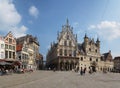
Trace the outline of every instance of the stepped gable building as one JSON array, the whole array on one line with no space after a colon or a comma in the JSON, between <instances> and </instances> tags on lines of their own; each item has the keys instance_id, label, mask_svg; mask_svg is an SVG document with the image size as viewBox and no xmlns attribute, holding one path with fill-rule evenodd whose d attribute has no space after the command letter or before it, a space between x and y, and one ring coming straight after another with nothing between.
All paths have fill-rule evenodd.
<instances>
[{"instance_id":1,"label":"stepped gable building","mask_svg":"<svg viewBox=\"0 0 120 88\"><path fill-rule=\"evenodd\" d=\"M100 42L98 38L97 39L95 42L94 39L92 39L88 38L86 34L85 34L84 38L84 42L82 44L78 44L78 48L79 60L79 69L81 67L85 68L86 67L88 71L89 69L89 67L93 65L91 64L94 63L98 64L100 61L101 56L100 51Z\"/></svg>"},{"instance_id":2,"label":"stepped gable building","mask_svg":"<svg viewBox=\"0 0 120 88\"><path fill-rule=\"evenodd\" d=\"M77 35L73 34L73 29L69 24L69 22L67 18L66 24L63 26L62 27L62 32L58 33L57 39L57 43L53 42L55 43L51 43L51 46L49 51L48 49L48 53L46 57L47 61L46 60L47 67L52 69L55 68L58 70L71 70L75 68L79 63L77 62L79 62L79 58L77 56Z\"/></svg>"},{"instance_id":3,"label":"stepped gable building","mask_svg":"<svg viewBox=\"0 0 120 88\"><path fill-rule=\"evenodd\" d=\"M13 59L13 62L16 58L16 39L13 35L11 31L4 37L5 45L5 59L7 60L11 60L12 61Z\"/></svg>"},{"instance_id":4,"label":"stepped gable building","mask_svg":"<svg viewBox=\"0 0 120 88\"><path fill-rule=\"evenodd\" d=\"M39 43L36 37L34 37L32 35L28 35L18 38L17 39L17 57L19 58L16 58L22 61L23 68L34 69L38 68L37 67L37 63L36 62L39 56ZM19 51L20 46L21 48Z\"/></svg>"},{"instance_id":5,"label":"stepped gable building","mask_svg":"<svg viewBox=\"0 0 120 88\"><path fill-rule=\"evenodd\" d=\"M73 29L69 24L68 19L66 23L63 27L62 25L62 32L58 33L57 42L58 43L51 43L51 46L49 51L48 49L48 53L46 57L47 59L47 63L46 61L47 67L50 67L51 69L55 68L59 70L70 70L74 69L77 70L81 68L86 68L88 71L90 67L95 70L101 71L102 70L105 68L109 71L113 68L113 64L111 52L105 53L102 55L101 56L100 49L100 41L98 37L96 41L93 40L95 39L91 39L85 34L83 43L78 43L77 40L77 35L74 35L73 33Z\"/></svg>"}]
</instances>

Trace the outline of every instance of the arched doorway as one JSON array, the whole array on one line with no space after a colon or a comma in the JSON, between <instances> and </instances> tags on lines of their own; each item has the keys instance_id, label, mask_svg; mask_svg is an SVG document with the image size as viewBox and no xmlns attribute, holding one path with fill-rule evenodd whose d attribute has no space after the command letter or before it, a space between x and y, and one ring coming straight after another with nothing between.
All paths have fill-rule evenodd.
<instances>
[{"instance_id":1,"label":"arched doorway","mask_svg":"<svg viewBox=\"0 0 120 88\"><path fill-rule=\"evenodd\" d=\"M70 66L70 70L74 69L74 63L75 62L71 61Z\"/></svg>"},{"instance_id":2,"label":"arched doorway","mask_svg":"<svg viewBox=\"0 0 120 88\"><path fill-rule=\"evenodd\" d=\"M63 71L64 69L64 62L62 60L60 63L60 70Z\"/></svg>"},{"instance_id":3,"label":"arched doorway","mask_svg":"<svg viewBox=\"0 0 120 88\"><path fill-rule=\"evenodd\" d=\"M67 60L65 63L65 70L68 71L69 69L69 62Z\"/></svg>"}]
</instances>

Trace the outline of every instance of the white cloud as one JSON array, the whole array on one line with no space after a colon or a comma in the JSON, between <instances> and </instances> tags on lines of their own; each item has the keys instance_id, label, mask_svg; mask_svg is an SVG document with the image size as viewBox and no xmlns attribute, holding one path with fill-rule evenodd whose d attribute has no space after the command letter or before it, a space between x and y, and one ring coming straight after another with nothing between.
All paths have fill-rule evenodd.
<instances>
[{"instance_id":1,"label":"white cloud","mask_svg":"<svg viewBox=\"0 0 120 88\"><path fill-rule=\"evenodd\" d=\"M95 25L90 25L88 29L89 29L96 32L100 37L101 35L104 39L108 40L112 40L116 39L120 37L120 23L119 22L111 21L103 21L99 24Z\"/></svg>"},{"instance_id":2,"label":"white cloud","mask_svg":"<svg viewBox=\"0 0 120 88\"><path fill-rule=\"evenodd\" d=\"M29 14L34 17L37 18L39 14L39 13L38 9L34 6L31 6L29 9Z\"/></svg>"},{"instance_id":3,"label":"white cloud","mask_svg":"<svg viewBox=\"0 0 120 88\"><path fill-rule=\"evenodd\" d=\"M113 59L118 56L120 56L119 50L117 53L117 51L113 51L115 52L112 52Z\"/></svg>"},{"instance_id":4,"label":"white cloud","mask_svg":"<svg viewBox=\"0 0 120 88\"><path fill-rule=\"evenodd\" d=\"M19 37L26 35L25 32L29 29L23 25L20 27L13 27L12 30L14 34L14 36L18 38Z\"/></svg>"},{"instance_id":5,"label":"white cloud","mask_svg":"<svg viewBox=\"0 0 120 88\"><path fill-rule=\"evenodd\" d=\"M5 32L5 33L9 31L12 31L14 35L15 34L17 35L14 37L19 36L25 34L27 28L23 25L20 27L20 25L22 18L21 16L16 9L14 3L13 5L13 0L0 0L0 31Z\"/></svg>"}]
</instances>

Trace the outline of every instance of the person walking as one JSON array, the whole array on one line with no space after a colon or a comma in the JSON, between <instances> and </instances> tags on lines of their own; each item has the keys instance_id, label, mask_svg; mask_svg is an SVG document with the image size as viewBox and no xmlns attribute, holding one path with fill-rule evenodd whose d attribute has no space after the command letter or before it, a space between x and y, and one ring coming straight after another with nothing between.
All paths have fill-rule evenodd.
<instances>
[{"instance_id":1,"label":"person walking","mask_svg":"<svg viewBox=\"0 0 120 88\"><path fill-rule=\"evenodd\" d=\"M83 75L83 68L81 67L80 71L80 75Z\"/></svg>"},{"instance_id":2,"label":"person walking","mask_svg":"<svg viewBox=\"0 0 120 88\"><path fill-rule=\"evenodd\" d=\"M92 70L90 66L89 69L89 74L92 74Z\"/></svg>"},{"instance_id":3,"label":"person walking","mask_svg":"<svg viewBox=\"0 0 120 88\"><path fill-rule=\"evenodd\" d=\"M86 66L83 71L83 72L85 76L86 70Z\"/></svg>"}]
</instances>

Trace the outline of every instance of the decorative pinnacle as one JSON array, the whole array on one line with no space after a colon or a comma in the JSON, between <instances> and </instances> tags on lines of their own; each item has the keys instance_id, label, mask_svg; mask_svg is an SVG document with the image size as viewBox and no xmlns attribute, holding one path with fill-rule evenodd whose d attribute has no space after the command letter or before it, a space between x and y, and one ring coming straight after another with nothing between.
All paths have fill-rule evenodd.
<instances>
[{"instance_id":1,"label":"decorative pinnacle","mask_svg":"<svg viewBox=\"0 0 120 88\"><path fill-rule=\"evenodd\" d=\"M69 25L69 21L67 17L66 24Z\"/></svg>"}]
</instances>

